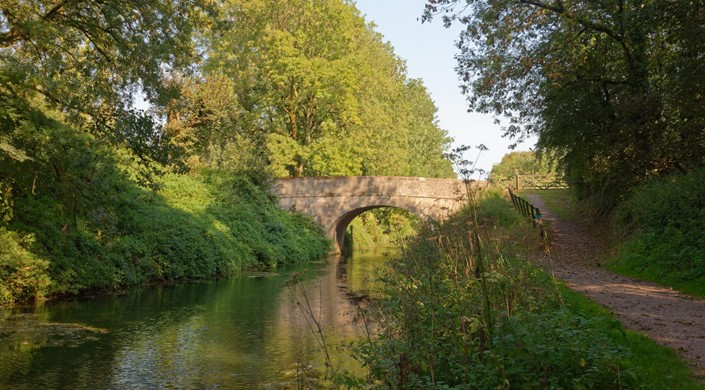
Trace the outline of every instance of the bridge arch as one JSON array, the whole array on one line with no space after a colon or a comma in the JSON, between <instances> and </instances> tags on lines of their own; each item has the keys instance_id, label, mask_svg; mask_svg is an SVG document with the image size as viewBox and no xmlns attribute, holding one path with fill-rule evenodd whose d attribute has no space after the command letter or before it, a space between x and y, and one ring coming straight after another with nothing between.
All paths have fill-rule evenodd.
<instances>
[{"instance_id":1,"label":"bridge arch","mask_svg":"<svg viewBox=\"0 0 705 390\"><path fill-rule=\"evenodd\" d=\"M329 238L334 239L336 248L341 249L344 247L344 239L347 228L353 220L362 214L368 211L380 208L394 208L404 210L410 212L418 217L422 219L430 219L424 213L418 210L413 210L403 207L391 205L372 205L356 208L348 211L343 214L334 222L332 227L335 231L327 234Z\"/></svg>"},{"instance_id":2,"label":"bridge arch","mask_svg":"<svg viewBox=\"0 0 705 390\"><path fill-rule=\"evenodd\" d=\"M407 210L423 219L442 220L461 208L466 198L465 182L458 179L437 179L412 177L361 176L359 177L312 177L279 179L274 185L273 190L283 208L308 214L323 226L326 234L334 243L333 253L340 253L344 239L345 229L354 218L366 211L384 207L393 207Z\"/></svg>"}]
</instances>

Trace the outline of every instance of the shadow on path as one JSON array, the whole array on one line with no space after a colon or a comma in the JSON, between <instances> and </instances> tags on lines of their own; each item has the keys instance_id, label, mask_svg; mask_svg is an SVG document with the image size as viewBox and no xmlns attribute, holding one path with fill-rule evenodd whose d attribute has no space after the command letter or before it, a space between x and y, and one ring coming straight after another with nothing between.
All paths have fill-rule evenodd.
<instances>
[{"instance_id":1,"label":"shadow on path","mask_svg":"<svg viewBox=\"0 0 705 390\"><path fill-rule=\"evenodd\" d=\"M676 350L692 368L699 378L705 377L705 301L693 298L679 293L669 288L615 274L600 268L600 262L606 260L607 248L605 243L575 223L558 219L547 207L538 195L528 194L526 198L543 212L544 219L549 221L554 232L555 241L551 250L551 259L545 259L544 264L555 276L564 281L571 289L583 293L600 304L610 309L627 328L644 333L657 342Z\"/></svg>"}]
</instances>

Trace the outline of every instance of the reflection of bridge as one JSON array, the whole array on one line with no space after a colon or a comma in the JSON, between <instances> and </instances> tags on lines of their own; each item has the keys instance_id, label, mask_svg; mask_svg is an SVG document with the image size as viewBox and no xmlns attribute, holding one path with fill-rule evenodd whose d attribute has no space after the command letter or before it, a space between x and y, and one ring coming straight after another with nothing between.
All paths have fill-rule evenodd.
<instances>
[{"instance_id":1,"label":"reflection of bridge","mask_svg":"<svg viewBox=\"0 0 705 390\"><path fill-rule=\"evenodd\" d=\"M318 222L322 224L328 237L336 243L334 249L338 254L342 247L345 229L353 219L365 211L382 207L393 207L407 210L424 219L441 220L456 211L463 205L466 193L463 181L458 179L440 179L409 177L362 176L364 177L311 177L278 179L272 191L278 196L280 205L284 208L309 214Z\"/></svg>"}]
</instances>

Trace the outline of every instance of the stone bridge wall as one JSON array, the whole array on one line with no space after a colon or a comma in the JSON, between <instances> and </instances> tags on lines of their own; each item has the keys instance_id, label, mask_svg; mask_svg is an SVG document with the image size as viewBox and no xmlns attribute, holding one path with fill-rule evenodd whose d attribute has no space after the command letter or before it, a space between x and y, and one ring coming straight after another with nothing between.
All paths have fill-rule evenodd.
<instances>
[{"instance_id":1,"label":"stone bridge wall","mask_svg":"<svg viewBox=\"0 0 705 390\"><path fill-rule=\"evenodd\" d=\"M362 176L364 177L315 177L278 179L273 190L283 208L308 214L324 226L327 236L336 242L335 251L339 252L342 247L345 229L354 218L365 211L381 207L395 207L407 210L424 219L442 220L459 209L465 202L465 186L462 180L408 177Z\"/></svg>"}]
</instances>

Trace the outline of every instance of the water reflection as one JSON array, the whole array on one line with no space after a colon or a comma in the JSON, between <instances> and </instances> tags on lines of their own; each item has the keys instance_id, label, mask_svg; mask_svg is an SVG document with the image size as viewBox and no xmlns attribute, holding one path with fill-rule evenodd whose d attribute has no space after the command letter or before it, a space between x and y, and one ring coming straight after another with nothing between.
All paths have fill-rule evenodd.
<instances>
[{"instance_id":1,"label":"water reflection","mask_svg":"<svg viewBox=\"0 0 705 390\"><path fill-rule=\"evenodd\" d=\"M376 294L372 281L389 257L378 254L357 254L346 262L336 258L320 264L312 264L281 270L276 273L257 274L219 281L147 288L118 296L107 296L46 304L28 308L0 309L0 388L209 388L296 387L296 373L310 366L313 372L322 370L325 356L307 319L296 305L296 297L283 285L293 272L301 273L305 294L316 317L323 326L327 344L332 345L361 336L361 330L352 320L356 312L355 302L344 287L347 282L353 294ZM334 367L355 371L361 370L352 359L332 347Z\"/></svg>"},{"instance_id":2,"label":"water reflection","mask_svg":"<svg viewBox=\"0 0 705 390\"><path fill-rule=\"evenodd\" d=\"M399 250L396 248L381 248L374 250L370 250L352 253L352 256L339 263L338 276L348 292L354 296L365 296L373 298L380 298L384 295L379 280L389 268L389 261L399 257Z\"/></svg>"}]
</instances>

